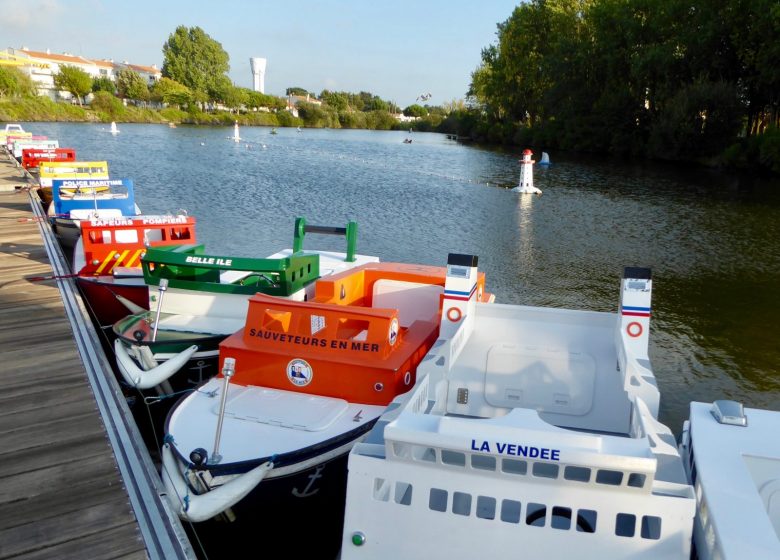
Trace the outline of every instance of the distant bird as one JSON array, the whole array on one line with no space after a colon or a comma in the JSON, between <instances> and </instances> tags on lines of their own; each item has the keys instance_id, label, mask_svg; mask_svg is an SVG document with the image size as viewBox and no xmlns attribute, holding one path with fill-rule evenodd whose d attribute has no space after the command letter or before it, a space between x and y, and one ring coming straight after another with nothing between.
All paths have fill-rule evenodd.
<instances>
[{"instance_id":1,"label":"distant bird","mask_svg":"<svg viewBox=\"0 0 780 560\"><path fill-rule=\"evenodd\" d=\"M418 96L416 100L419 101L425 101L429 100L432 96L432 94L430 92L426 94L420 94L422 95Z\"/></svg>"}]
</instances>

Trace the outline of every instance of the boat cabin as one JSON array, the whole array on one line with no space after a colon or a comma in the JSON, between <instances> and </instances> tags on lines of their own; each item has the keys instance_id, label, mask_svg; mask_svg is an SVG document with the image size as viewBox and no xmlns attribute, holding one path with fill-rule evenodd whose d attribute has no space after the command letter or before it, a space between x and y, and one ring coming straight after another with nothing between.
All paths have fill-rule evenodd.
<instances>
[{"instance_id":1,"label":"boat cabin","mask_svg":"<svg viewBox=\"0 0 780 560\"><path fill-rule=\"evenodd\" d=\"M29 148L25 147L22 151L22 166L31 171L38 171L40 163L53 161L64 162L71 162L76 161L76 149L68 148L43 149L37 148Z\"/></svg>"},{"instance_id":2,"label":"boat cabin","mask_svg":"<svg viewBox=\"0 0 780 560\"><path fill-rule=\"evenodd\" d=\"M245 327L223 341L220 346L220 360L230 356L238 363L235 383L337 397L353 402L386 405L396 395L409 389L414 384L417 365L436 339L446 272L446 268L398 263L371 263L317 280L314 297L306 303L275 299L259 294L250 298Z\"/></svg>"},{"instance_id":3,"label":"boat cabin","mask_svg":"<svg viewBox=\"0 0 780 560\"><path fill-rule=\"evenodd\" d=\"M195 226L195 218L187 216L140 216L132 218L86 220L81 221L81 238L74 255L74 268L80 276L95 276L116 274L134 268L140 276L141 259L148 247L173 244L188 244L196 241Z\"/></svg>"}]
</instances>

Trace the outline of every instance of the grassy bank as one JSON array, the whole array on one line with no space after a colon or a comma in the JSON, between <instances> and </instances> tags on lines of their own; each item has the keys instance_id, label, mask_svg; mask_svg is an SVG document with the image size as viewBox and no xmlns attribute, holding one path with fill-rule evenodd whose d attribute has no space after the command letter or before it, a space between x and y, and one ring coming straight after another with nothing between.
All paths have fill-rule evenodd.
<instances>
[{"instance_id":1,"label":"grassy bank","mask_svg":"<svg viewBox=\"0 0 780 560\"><path fill-rule=\"evenodd\" d=\"M242 126L305 126L304 121L286 112L273 113L260 111L241 114L225 112L206 112L198 111L188 112L175 108L154 109L125 105L118 99L112 96L98 94L91 104L83 107L65 102L55 102L45 97L25 97L6 99L0 98L0 121L7 122L85 122L106 123L110 122L147 123L165 123L225 126L232 125L237 121Z\"/></svg>"}]
</instances>

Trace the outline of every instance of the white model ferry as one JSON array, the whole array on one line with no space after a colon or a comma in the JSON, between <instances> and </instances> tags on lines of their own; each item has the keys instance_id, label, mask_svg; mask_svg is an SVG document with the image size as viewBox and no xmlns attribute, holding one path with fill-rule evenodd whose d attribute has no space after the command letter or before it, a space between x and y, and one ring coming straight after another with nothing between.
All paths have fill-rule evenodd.
<instances>
[{"instance_id":1,"label":"white model ferry","mask_svg":"<svg viewBox=\"0 0 780 560\"><path fill-rule=\"evenodd\" d=\"M689 480L694 485L698 506L698 510L694 526L694 546L697 557L702 560L780 559L780 441L777 436L780 426L780 412L747 408L734 401L716 401L711 404L691 402L689 420L684 423L680 446Z\"/></svg>"},{"instance_id":2,"label":"white model ferry","mask_svg":"<svg viewBox=\"0 0 780 560\"><path fill-rule=\"evenodd\" d=\"M652 280L648 269L627 268L623 277L620 313L608 313L475 303L472 290L477 274L475 256L472 264L449 263L439 339L418 369L418 382L411 391L395 399L364 441L357 444L350 453L342 559L388 559L430 557L446 559L507 558L536 553L546 559L597 558L689 558L696 503L671 431L656 420L660 396L647 354Z\"/></svg>"}]
</instances>

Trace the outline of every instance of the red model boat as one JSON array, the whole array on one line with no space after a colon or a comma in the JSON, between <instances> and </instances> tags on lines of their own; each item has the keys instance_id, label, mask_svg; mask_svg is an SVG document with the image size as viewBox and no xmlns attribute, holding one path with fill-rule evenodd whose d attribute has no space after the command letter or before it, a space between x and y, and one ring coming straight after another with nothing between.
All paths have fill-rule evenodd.
<instances>
[{"instance_id":1,"label":"red model boat","mask_svg":"<svg viewBox=\"0 0 780 560\"><path fill-rule=\"evenodd\" d=\"M141 259L148 247L167 245L196 243L195 218L183 215L163 215L101 220L85 220L81 222L81 235L74 248L73 259L73 269L77 277L77 281L90 310L100 325L111 325L131 312L136 313L148 308L149 296L141 268Z\"/></svg>"}]
</instances>

